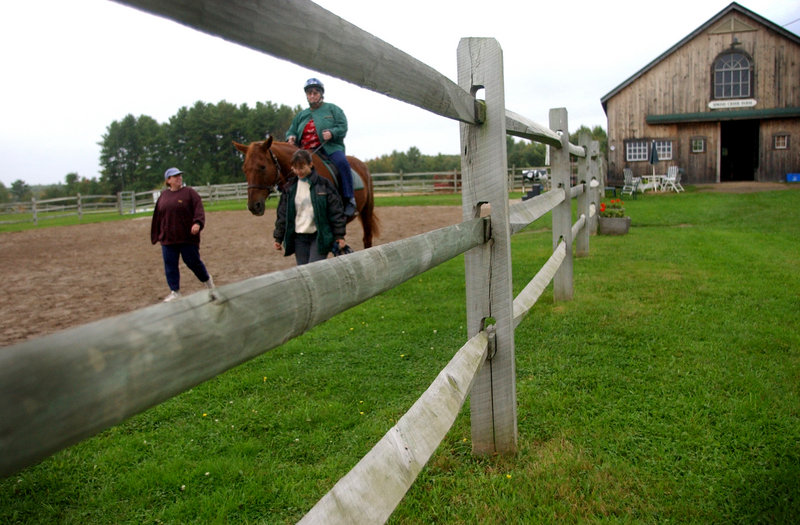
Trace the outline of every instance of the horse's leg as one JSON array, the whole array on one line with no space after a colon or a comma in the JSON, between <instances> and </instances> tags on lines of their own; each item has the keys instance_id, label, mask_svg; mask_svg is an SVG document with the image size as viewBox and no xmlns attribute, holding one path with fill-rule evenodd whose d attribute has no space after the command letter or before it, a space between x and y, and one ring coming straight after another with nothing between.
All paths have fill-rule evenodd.
<instances>
[{"instance_id":1,"label":"horse's leg","mask_svg":"<svg viewBox=\"0 0 800 525\"><path fill-rule=\"evenodd\" d=\"M372 200L367 198L363 206L360 206L359 215L358 213L359 219L362 225L363 233L362 241L365 249L372 247L373 229L373 219L374 221L373 209L374 203L370 201ZM365 197L369 197L367 194Z\"/></svg>"}]
</instances>

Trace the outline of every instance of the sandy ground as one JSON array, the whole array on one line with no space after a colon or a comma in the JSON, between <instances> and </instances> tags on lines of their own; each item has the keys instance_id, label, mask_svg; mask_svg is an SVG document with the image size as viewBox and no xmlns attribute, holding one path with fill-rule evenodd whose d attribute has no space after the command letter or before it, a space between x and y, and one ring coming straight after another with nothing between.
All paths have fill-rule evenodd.
<instances>
[{"instance_id":1,"label":"sandy ground","mask_svg":"<svg viewBox=\"0 0 800 525\"><path fill-rule=\"evenodd\" d=\"M169 292L164 275L160 247L149 241L150 218L142 218L96 224L42 228L27 231L0 234L0 280L3 284L0 300L0 347L104 318L132 311L161 301ZM271 236L275 218L275 210L270 210L262 217L255 217L245 210L208 213L206 227L201 236L201 256L218 286L293 266L295 259L273 249ZM377 211L381 225L381 236L373 241L375 246L445 226L461 222L461 208L457 206L433 206L429 207L381 207ZM181 287L184 295L200 291L204 287L181 262ZM347 242L355 250L363 249L361 225L357 219L348 226Z\"/></svg>"},{"instance_id":2,"label":"sandy ground","mask_svg":"<svg viewBox=\"0 0 800 525\"><path fill-rule=\"evenodd\" d=\"M107 317L132 311L161 301L169 291L164 277L160 247L149 242L150 218L42 229L0 234L0 347ZM286 257L273 249L271 236L275 211L270 209L264 217L254 217L247 210L208 213L206 229L202 233L201 256L218 286L293 266L295 257ZM445 226L461 222L461 208L457 206L427 207L382 207L377 210L381 225L381 236L374 241L379 245ZM699 185L699 191L745 192L800 188L800 184L738 183ZM201 291L202 286L188 269L181 264L183 294ZM361 224L356 221L349 225L347 241L354 250L363 249Z\"/></svg>"}]
</instances>

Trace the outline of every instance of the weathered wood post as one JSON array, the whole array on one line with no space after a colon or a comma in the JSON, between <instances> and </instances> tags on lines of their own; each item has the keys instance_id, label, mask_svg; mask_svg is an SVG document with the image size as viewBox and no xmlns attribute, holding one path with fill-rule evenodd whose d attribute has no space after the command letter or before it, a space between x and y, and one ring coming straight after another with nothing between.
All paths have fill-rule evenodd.
<instances>
[{"instance_id":1,"label":"weathered wood post","mask_svg":"<svg viewBox=\"0 0 800 525\"><path fill-rule=\"evenodd\" d=\"M605 182L602 174L599 143L598 141L591 141L587 151L587 156L590 160L588 167L588 178L590 186L594 185L591 192L590 206L594 206L595 213L589 220L588 224L589 234L597 234L599 206L604 196L605 186Z\"/></svg>"},{"instance_id":2,"label":"weathered wood post","mask_svg":"<svg viewBox=\"0 0 800 525\"><path fill-rule=\"evenodd\" d=\"M576 257L584 257L589 255L590 247L590 230L589 226L590 208L593 197L594 189L591 185L591 179L589 175L589 166L592 161L589 155L589 145L591 142L591 135L584 129L579 135L578 143L585 150L585 157L578 157L578 178L577 183L583 186L583 191L578 197L577 208L579 216L582 215L586 218L584 225L580 230L575 241Z\"/></svg>"},{"instance_id":3,"label":"weathered wood post","mask_svg":"<svg viewBox=\"0 0 800 525\"><path fill-rule=\"evenodd\" d=\"M480 216L482 204L491 206L491 240L465 253L467 315L468 335L472 337L490 324L494 325L490 338L489 358L476 377L470 396L472 448L474 454L515 454L517 446L517 426L512 284L508 203L505 114L502 50L496 40L489 38L463 38L458 45L458 82L460 87L474 95L483 88L485 96L485 117L476 119L482 124L474 125L461 123L462 203L463 216L466 221Z\"/></svg>"},{"instance_id":4,"label":"weathered wood post","mask_svg":"<svg viewBox=\"0 0 800 525\"><path fill-rule=\"evenodd\" d=\"M82 200L80 192L78 192L76 198L76 200L77 214L80 221L82 218Z\"/></svg>"},{"instance_id":5,"label":"weathered wood post","mask_svg":"<svg viewBox=\"0 0 800 525\"><path fill-rule=\"evenodd\" d=\"M555 249L562 240L566 243L566 257L553 278L554 301L565 301L573 299L573 275L572 234L571 230L572 218L570 192L570 180L571 176L567 109L563 108L554 108L549 111L549 124L551 129L560 135L561 141L561 148L550 148L550 155L552 178L552 186L564 189L567 198L552 210L552 221L553 249Z\"/></svg>"},{"instance_id":6,"label":"weathered wood post","mask_svg":"<svg viewBox=\"0 0 800 525\"><path fill-rule=\"evenodd\" d=\"M38 221L37 210L36 201L35 197L32 197L31 202L32 200L32 207L31 205L32 211L32 215L33 221L35 225L38 225Z\"/></svg>"}]
</instances>

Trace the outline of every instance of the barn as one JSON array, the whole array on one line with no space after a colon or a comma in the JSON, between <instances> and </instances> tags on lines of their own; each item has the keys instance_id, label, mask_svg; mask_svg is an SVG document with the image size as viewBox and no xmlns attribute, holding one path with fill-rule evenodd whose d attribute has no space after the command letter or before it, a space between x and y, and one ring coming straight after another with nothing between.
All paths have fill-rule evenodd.
<instances>
[{"instance_id":1,"label":"barn","mask_svg":"<svg viewBox=\"0 0 800 525\"><path fill-rule=\"evenodd\" d=\"M654 143L659 156L658 172L666 172L667 166L679 166L684 181L691 184L736 181L778 182L793 178L790 174L800 173L800 37L736 3L732 3L600 99L608 120L608 176L613 181L622 180L623 168L630 168L634 175L644 175L654 169L649 163L649 153Z\"/></svg>"}]
</instances>

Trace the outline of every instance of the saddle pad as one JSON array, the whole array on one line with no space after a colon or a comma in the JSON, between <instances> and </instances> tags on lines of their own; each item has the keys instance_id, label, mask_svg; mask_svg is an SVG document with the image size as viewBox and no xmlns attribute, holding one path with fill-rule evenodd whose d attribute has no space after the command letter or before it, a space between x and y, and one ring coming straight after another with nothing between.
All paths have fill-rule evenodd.
<instances>
[{"instance_id":1,"label":"saddle pad","mask_svg":"<svg viewBox=\"0 0 800 525\"><path fill-rule=\"evenodd\" d=\"M351 168L351 174L353 178L353 189L356 190L364 189L365 187L364 182L361 177L356 171Z\"/></svg>"},{"instance_id":2,"label":"saddle pad","mask_svg":"<svg viewBox=\"0 0 800 525\"><path fill-rule=\"evenodd\" d=\"M365 184L360 175L356 171L351 168L350 170L353 183L353 190L360 190L365 188ZM322 158L323 161L330 173L338 173L335 167L332 162L325 158ZM338 177L334 177L334 183L338 189L339 186Z\"/></svg>"}]
</instances>

